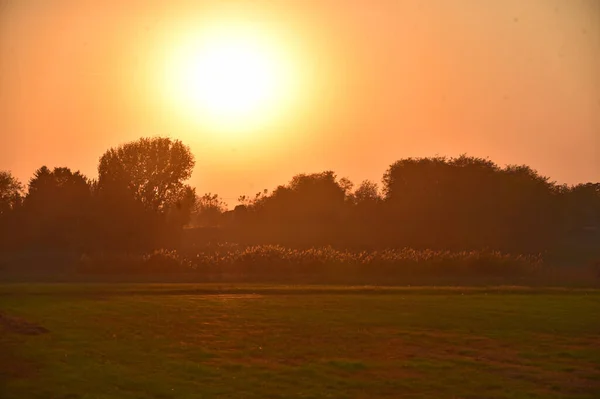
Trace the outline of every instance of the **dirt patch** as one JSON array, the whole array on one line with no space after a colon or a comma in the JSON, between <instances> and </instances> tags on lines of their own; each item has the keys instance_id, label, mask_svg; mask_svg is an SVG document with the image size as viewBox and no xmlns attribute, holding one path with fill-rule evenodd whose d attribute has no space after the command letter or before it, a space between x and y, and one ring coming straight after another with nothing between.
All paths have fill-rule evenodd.
<instances>
[{"instance_id":1,"label":"dirt patch","mask_svg":"<svg viewBox=\"0 0 600 399\"><path fill-rule=\"evenodd\" d=\"M0 313L0 329L10 332L25 335L38 335L50 332L49 330L42 326L27 321L23 319L6 315L7 314Z\"/></svg>"}]
</instances>

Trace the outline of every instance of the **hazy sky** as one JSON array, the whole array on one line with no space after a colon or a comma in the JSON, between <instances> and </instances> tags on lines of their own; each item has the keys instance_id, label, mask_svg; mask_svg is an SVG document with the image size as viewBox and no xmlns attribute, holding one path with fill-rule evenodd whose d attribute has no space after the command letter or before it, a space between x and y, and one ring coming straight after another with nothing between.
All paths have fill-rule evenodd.
<instances>
[{"instance_id":1,"label":"hazy sky","mask_svg":"<svg viewBox=\"0 0 600 399\"><path fill-rule=\"evenodd\" d=\"M103 1L0 0L0 169L10 170L25 182L39 166L68 166L95 178L98 158L110 147L145 136L166 135L188 143L198 160L191 182L200 192L218 192L233 206L237 197L285 183L295 174L331 169L357 183L366 178L379 182L387 166L402 157L467 154L486 157L500 164L527 164L560 183L600 181L600 1L592 0L316 1L212 1L201 2ZM302 74L302 98L275 121L236 139L223 139L219 130L191 124L167 106L158 89L162 58L169 57L169 49L204 24L226 24L229 14L261 26L261 33L275 37Z\"/></svg>"}]
</instances>

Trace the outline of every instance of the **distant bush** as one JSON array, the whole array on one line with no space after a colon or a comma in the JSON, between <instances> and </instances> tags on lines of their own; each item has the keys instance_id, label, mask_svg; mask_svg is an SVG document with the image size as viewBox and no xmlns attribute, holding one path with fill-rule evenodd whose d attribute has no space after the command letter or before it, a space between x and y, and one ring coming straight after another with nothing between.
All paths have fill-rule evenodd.
<instances>
[{"instance_id":1,"label":"distant bush","mask_svg":"<svg viewBox=\"0 0 600 399\"><path fill-rule=\"evenodd\" d=\"M162 250L157 250L143 257L143 270L149 272L174 272L191 271L191 262L178 254L176 250L170 250L160 249Z\"/></svg>"},{"instance_id":2,"label":"distant bush","mask_svg":"<svg viewBox=\"0 0 600 399\"><path fill-rule=\"evenodd\" d=\"M375 278L380 281L396 277L437 275L450 276L519 276L531 275L542 267L541 256L517 255L507 254L495 251L464 251L460 252L404 249L395 249L376 251L361 251L339 250L331 247L300 249L292 249L276 245L265 245L244 247L233 244L212 245L199 253L185 256L173 250L159 250L143 255L134 254L102 253L82 256L79 260L77 270L86 273L197 273L209 276L227 276L244 280L302 280L308 277L317 280L337 281Z\"/></svg>"},{"instance_id":3,"label":"distant bush","mask_svg":"<svg viewBox=\"0 0 600 399\"><path fill-rule=\"evenodd\" d=\"M168 273L189 271L192 270L190 261L180 256L176 251L172 251L161 249L145 255L125 253L107 253L85 254L81 256L77 263L77 270L84 273L105 273L109 274L118 273Z\"/></svg>"},{"instance_id":4,"label":"distant bush","mask_svg":"<svg viewBox=\"0 0 600 399\"><path fill-rule=\"evenodd\" d=\"M81 255L76 264L76 270L83 273L87 273L104 274L141 272L144 259L142 255L126 253L102 252L98 253Z\"/></svg>"},{"instance_id":5,"label":"distant bush","mask_svg":"<svg viewBox=\"0 0 600 399\"><path fill-rule=\"evenodd\" d=\"M361 252L335 249L331 247L303 249L292 249L274 245L244 247L225 247L222 251L216 250L196 254L191 260L193 267L211 274L243 275L250 279L270 277L275 278L313 275L336 279L346 276L366 277L373 276L380 277L410 275L483 275L504 276L527 275L539 270L542 265L541 256L519 255L506 254L496 251L465 251L459 252L404 249Z\"/></svg>"}]
</instances>

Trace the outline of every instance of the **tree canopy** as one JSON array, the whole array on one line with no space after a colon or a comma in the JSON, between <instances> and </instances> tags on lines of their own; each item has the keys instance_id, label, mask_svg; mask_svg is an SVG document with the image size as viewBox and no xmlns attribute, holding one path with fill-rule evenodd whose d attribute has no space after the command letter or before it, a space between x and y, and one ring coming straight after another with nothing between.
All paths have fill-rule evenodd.
<instances>
[{"instance_id":1,"label":"tree canopy","mask_svg":"<svg viewBox=\"0 0 600 399\"><path fill-rule=\"evenodd\" d=\"M143 138L109 150L101 157L98 169L99 175L99 191L126 190L146 208L156 212L165 212L185 195L186 188L184 182L191 176L195 161L190 149L180 141L167 138L155 137L157 138Z\"/></svg>"},{"instance_id":2,"label":"tree canopy","mask_svg":"<svg viewBox=\"0 0 600 399\"><path fill-rule=\"evenodd\" d=\"M29 237L37 245L46 248L67 248L80 247L85 240L84 236L89 229L88 223L91 215L91 199L92 191L90 181L78 171L74 172L66 167L58 167L51 170L44 165L36 171L28 186L28 191L23 204L23 210Z\"/></svg>"},{"instance_id":3,"label":"tree canopy","mask_svg":"<svg viewBox=\"0 0 600 399\"><path fill-rule=\"evenodd\" d=\"M509 165L502 167L487 159L464 155L456 157L405 158L391 164L382 176L381 186L367 179L356 186L348 178L340 178L331 170L294 175L287 183L251 196L241 196L235 210L229 211L220 196L212 192L197 197L195 188L186 184L194 166L194 158L189 148L179 141L159 137L142 139L109 149L100 159L97 182L65 167L51 169L44 166L38 169L28 184L26 196L22 185L9 172L0 172L0 232L3 236L2 245L16 247L19 240L24 246L37 248L142 251L166 247L177 247L181 244L185 226L206 227L206 231L218 231L219 240L252 244L278 244L301 247L330 245L349 248L405 248L445 250L471 250L484 248L520 253L537 253L564 248L566 253L580 252L583 244L600 248L600 183L589 183L572 186L559 185L526 165Z\"/></svg>"},{"instance_id":4,"label":"tree canopy","mask_svg":"<svg viewBox=\"0 0 600 399\"><path fill-rule=\"evenodd\" d=\"M9 171L0 171L0 217L1 217L11 211L21 203L23 192L23 186Z\"/></svg>"}]
</instances>

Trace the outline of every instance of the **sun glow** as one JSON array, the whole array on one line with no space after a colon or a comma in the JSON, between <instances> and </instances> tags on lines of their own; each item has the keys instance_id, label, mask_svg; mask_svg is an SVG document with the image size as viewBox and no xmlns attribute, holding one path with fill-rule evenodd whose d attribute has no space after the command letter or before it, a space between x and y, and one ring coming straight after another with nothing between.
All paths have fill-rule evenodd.
<instances>
[{"instance_id":1,"label":"sun glow","mask_svg":"<svg viewBox=\"0 0 600 399\"><path fill-rule=\"evenodd\" d=\"M285 53L286 46L263 33L258 27L237 23L221 24L193 32L188 32L177 40L166 59L163 84L164 95L171 107L191 121L221 134L226 133L235 135L259 129L281 117L295 95L295 85L298 79L293 70L290 55Z\"/></svg>"}]
</instances>

